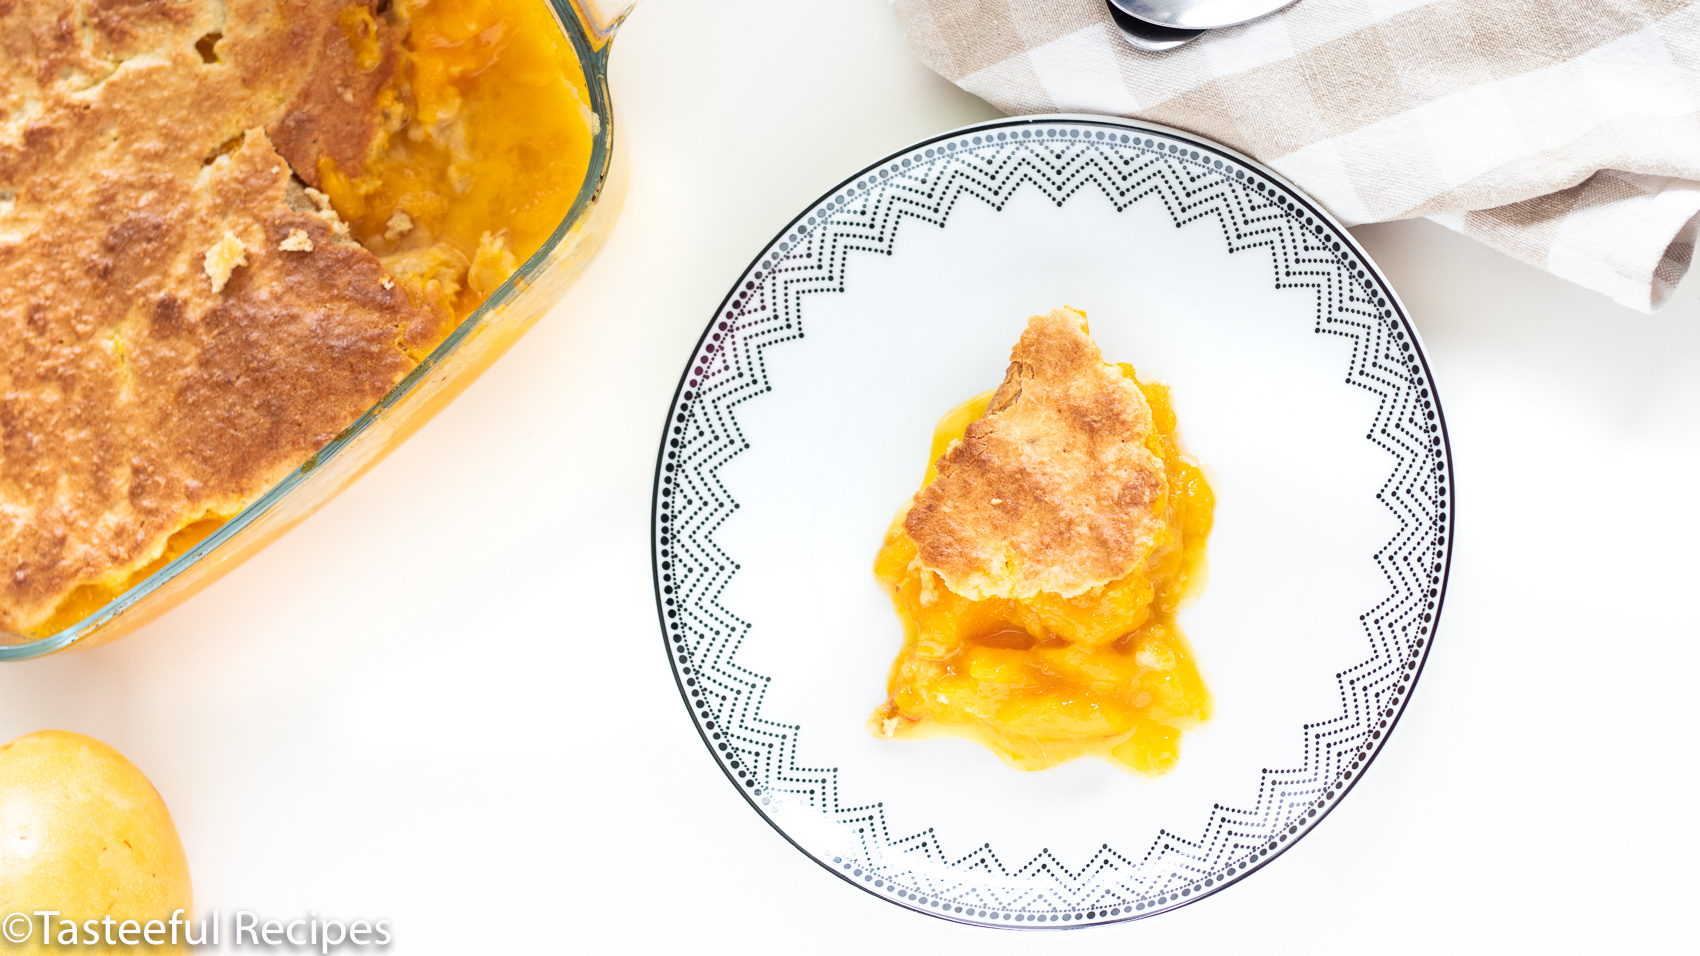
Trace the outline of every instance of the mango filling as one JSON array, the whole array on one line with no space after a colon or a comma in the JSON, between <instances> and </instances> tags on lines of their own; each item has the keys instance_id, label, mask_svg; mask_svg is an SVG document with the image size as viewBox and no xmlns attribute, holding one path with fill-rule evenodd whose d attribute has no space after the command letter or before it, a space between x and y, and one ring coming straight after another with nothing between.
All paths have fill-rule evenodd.
<instances>
[{"instance_id":1,"label":"mango filling","mask_svg":"<svg viewBox=\"0 0 1700 956\"><path fill-rule=\"evenodd\" d=\"M347 177L328 156L320 160L318 172L324 191L357 240L374 252L417 300L436 302L457 320L469 314L551 236L568 212L588 172L592 144L600 129L573 48L545 4L531 0L396 0L409 26L402 78L390 107L401 119L358 178ZM372 29L357 17L339 25L358 56Z\"/></svg>"},{"instance_id":2,"label":"mango filling","mask_svg":"<svg viewBox=\"0 0 1700 956\"><path fill-rule=\"evenodd\" d=\"M869 718L869 730L879 737L948 735L972 738L1018 769L1039 771L1086 755L1098 756L1144 774L1163 774L1178 761L1180 732L1208 718L1211 700L1174 616L1181 603L1204 586L1206 541L1211 525L1215 498L1200 468L1183 453L1176 436L1176 420L1166 385L1138 381L1131 366L1122 363L1122 372L1139 386L1152 409L1153 430L1146 446L1163 461L1168 487L1166 502L1170 540L1155 552L1145 568L1072 598L1044 592L1032 599L997 598L975 601L950 591L940 576L920 565L917 548L898 517L875 561L875 575L889 592L906 631L906 643L892 667L887 700ZM923 487L937 476L933 465L972 422L984 415L993 393L988 392L946 413L936 428Z\"/></svg>"}]
</instances>

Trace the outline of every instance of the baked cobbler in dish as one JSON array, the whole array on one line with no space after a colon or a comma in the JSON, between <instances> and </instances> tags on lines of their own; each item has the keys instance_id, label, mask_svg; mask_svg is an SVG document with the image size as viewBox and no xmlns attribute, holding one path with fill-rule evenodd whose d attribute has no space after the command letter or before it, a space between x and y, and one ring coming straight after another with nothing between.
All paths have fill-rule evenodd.
<instances>
[{"instance_id":1,"label":"baked cobbler in dish","mask_svg":"<svg viewBox=\"0 0 1700 956\"><path fill-rule=\"evenodd\" d=\"M891 672L888 700L869 717L869 730L884 738L943 733L973 738L1019 769L1043 769L1090 753L1152 775L1174 766L1181 730L1208 718L1211 701L1173 616L1183 600L1202 587L1204 552L1215 500L1202 472L1181 450L1166 387L1138 380L1131 366L1106 364L1079 311L1061 309L1029 319L1000 388L954 409L939 424L923 488L902 508L874 565L905 624L908 639Z\"/></svg>"},{"instance_id":2,"label":"baked cobbler in dish","mask_svg":"<svg viewBox=\"0 0 1700 956\"><path fill-rule=\"evenodd\" d=\"M531 255L563 220L587 172L596 125L570 43L541 0L6 0L0 3L0 630L45 636L78 621L216 529L355 421Z\"/></svg>"}]
</instances>

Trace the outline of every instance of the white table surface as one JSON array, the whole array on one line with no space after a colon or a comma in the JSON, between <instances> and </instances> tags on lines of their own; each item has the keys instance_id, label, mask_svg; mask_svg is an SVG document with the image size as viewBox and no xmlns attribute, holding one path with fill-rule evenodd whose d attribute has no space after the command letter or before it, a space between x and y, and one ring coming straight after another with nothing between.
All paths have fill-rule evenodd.
<instances>
[{"instance_id":1,"label":"white table surface","mask_svg":"<svg viewBox=\"0 0 1700 956\"><path fill-rule=\"evenodd\" d=\"M849 172L912 140L995 114L915 62L881 0L644 0L615 45L613 84L633 171L624 217L591 273L513 351L408 444L301 527L179 609L115 646L0 668L0 740L54 726L104 738L140 765L169 802L192 864L198 909L392 920L399 953L905 951L1394 952L1670 949L1697 888L1696 750L1700 556L1700 280L1657 317L1634 313L1423 221L1356 229L1420 327L1448 415L1459 491L1457 548L1440 636L1398 731L1353 794L1316 832L1248 881L1157 920L1041 937L959 927L904 911L852 889L792 849L752 812L701 747L667 669L653 609L647 531L654 448L677 377L712 309L755 252L802 207Z\"/></svg>"}]
</instances>

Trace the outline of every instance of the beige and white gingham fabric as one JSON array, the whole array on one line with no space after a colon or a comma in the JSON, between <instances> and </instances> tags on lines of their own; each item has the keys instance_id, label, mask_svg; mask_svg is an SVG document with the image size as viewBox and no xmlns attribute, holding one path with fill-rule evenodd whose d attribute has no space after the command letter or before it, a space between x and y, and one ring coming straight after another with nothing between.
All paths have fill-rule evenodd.
<instances>
[{"instance_id":1,"label":"beige and white gingham fabric","mask_svg":"<svg viewBox=\"0 0 1700 956\"><path fill-rule=\"evenodd\" d=\"M1661 307L1689 266L1700 209L1700 0L1306 0L1261 21L1209 33L1185 47L1159 55L1135 50L1123 40L1100 0L892 0L915 53L938 73L1008 113L1091 112L1135 117L1201 134L1271 165L1350 224L1428 216L1523 260L1645 312Z\"/></svg>"}]
</instances>

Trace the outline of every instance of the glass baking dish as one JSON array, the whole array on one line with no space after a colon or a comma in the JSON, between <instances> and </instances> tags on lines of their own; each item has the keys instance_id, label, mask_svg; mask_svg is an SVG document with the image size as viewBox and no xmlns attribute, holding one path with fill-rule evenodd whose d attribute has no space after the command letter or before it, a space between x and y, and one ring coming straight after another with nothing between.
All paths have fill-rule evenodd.
<instances>
[{"instance_id":1,"label":"glass baking dish","mask_svg":"<svg viewBox=\"0 0 1700 956\"><path fill-rule=\"evenodd\" d=\"M0 662L25 660L72 648L94 647L122 637L175 606L294 526L396 447L464 389L560 299L598 252L611 230L623 200L627 173L623 149L616 146L614 116L607 86L607 64L613 34L636 0L546 0L573 46L600 126L593 141L588 172L568 213L541 248L386 395L284 479L205 538L75 624L45 637L0 632Z\"/></svg>"}]
</instances>

